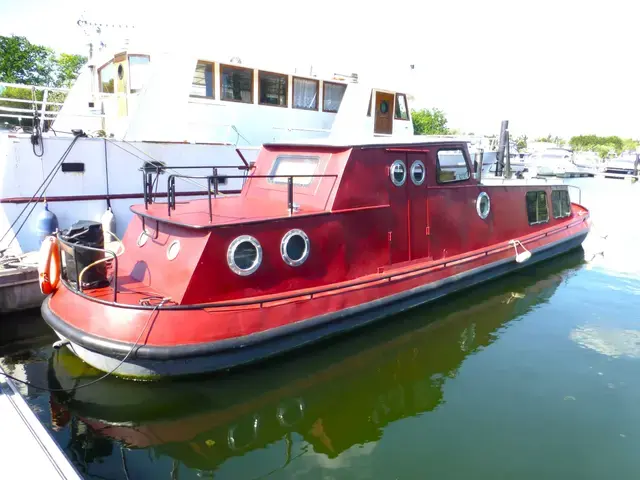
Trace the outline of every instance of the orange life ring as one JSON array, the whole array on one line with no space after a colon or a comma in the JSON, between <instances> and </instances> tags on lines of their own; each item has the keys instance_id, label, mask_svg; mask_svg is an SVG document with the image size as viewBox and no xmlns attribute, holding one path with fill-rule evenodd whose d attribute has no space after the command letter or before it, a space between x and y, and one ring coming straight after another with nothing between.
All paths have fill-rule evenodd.
<instances>
[{"instance_id":1,"label":"orange life ring","mask_svg":"<svg viewBox=\"0 0 640 480\"><path fill-rule=\"evenodd\" d=\"M60 280L61 262L59 245L56 238L52 236L48 236L44 240L41 246L40 253L40 259L38 267L40 288L42 293L48 295L57 289Z\"/></svg>"}]
</instances>

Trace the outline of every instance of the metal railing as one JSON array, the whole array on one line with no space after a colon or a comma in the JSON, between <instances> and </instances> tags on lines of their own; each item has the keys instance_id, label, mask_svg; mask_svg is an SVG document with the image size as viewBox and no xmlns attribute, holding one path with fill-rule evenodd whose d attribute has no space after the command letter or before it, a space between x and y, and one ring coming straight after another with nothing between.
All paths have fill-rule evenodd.
<instances>
[{"instance_id":1,"label":"metal railing","mask_svg":"<svg viewBox=\"0 0 640 480\"><path fill-rule=\"evenodd\" d=\"M155 198L154 189L158 184L160 174L169 171L174 171L192 169L211 169L213 176L192 176L173 174L176 177L195 180L200 179L206 179L214 176L219 179L214 185L215 193L216 197L220 192L219 187L219 181L230 177L226 176L218 176L218 170L230 169L234 169L242 171L249 171L251 168L242 155L241 157L246 165L188 165L172 166L161 164L158 162L149 162L140 169L142 173L143 183L143 196L146 210L150 204L155 203ZM212 185L210 182L205 186L197 183L195 184L203 190L207 189L210 195ZM235 178L246 178L247 174L234 177ZM175 180L173 183L173 194L175 197ZM167 193L169 197L169 182Z\"/></svg>"},{"instance_id":2,"label":"metal railing","mask_svg":"<svg viewBox=\"0 0 640 480\"><path fill-rule=\"evenodd\" d=\"M21 120L27 118L37 118L40 123L40 127L43 131L45 121L54 121L57 117L70 89L28 85L0 82L0 117L7 118L15 118ZM8 97L5 93L6 88L25 90L31 92L32 98L30 99ZM41 99L37 98L41 95ZM54 97L52 101L50 97ZM25 108L21 107L25 104Z\"/></svg>"},{"instance_id":3,"label":"metal railing","mask_svg":"<svg viewBox=\"0 0 640 480\"><path fill-rule=\"evenodd\" d=\"M59 232L56 237L61 246L61 256L70 255L73 257L74 271L74 282L76 286L76 290L82 293L83 289L81 278L83 271L87 271L91 268L97 267L100 263L106 263L105 268L109 268L108 262L113 261L113 302L117 304L118 282L118 258L115 252L104 248L91 247L86 245L70 242L61 238ZM79 269L77 252L82 250L99 253L104 256L95 260L94 262L86 266L81 270ZM62 279L66 281L68 286L71 286L71 279L69 279L69 263L66 259L63 263L65 267L61 273ZM107 279L110 285L112 282ZM107 259L107 255L111 257Z\"/></svg>"},{"instance_id":4,"label":"metal railing","mask_svg":"<svg viewBox=\"0 0 640 480\"><path fill-rule=\"evenodd\" d=\"M243 159L244 165L203 166L205 165L179 166L157 165L152 164L142 168L143 192L145 210L148 210L150 204L154 204L154 190L157 186L160 174L165 171L185 169L212 169L212 175L187 175L176 173L170 174L167 179L167 215L171 217L171 213L176 207L176 179L191 180L204 180L207 185L200 185L206 192L208 199L208 206L209 222L213 222L213 208L212 199L217 198L220 193L219 185L221 180L236 179L243 179L243 185L247 179L255 179L259 178L270 179L282 178L287 179L287 203L290 216L294 211L294 178L337 178L337 174L323 175L264 175L246 174L252 167ZM218 175L219 170L234 169L246 172L241 175ZM195 192L194 195L204 194L204 192Z\"/></svg>"}]
</instances>

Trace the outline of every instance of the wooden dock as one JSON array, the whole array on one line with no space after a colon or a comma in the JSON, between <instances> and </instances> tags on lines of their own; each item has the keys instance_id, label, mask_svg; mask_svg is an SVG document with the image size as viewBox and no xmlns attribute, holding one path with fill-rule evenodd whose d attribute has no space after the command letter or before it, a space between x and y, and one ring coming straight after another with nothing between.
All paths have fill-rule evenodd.
<instances>
[{"instance_id":1,"label":"wooden dock","mask_svg":"<svg viewBox=\"0 0 640 480\"><path fill-rule=\"evenodd\" d=\"M12 259L5 259L0 266L0 313L6 313L35 308L39 308L45 297L41 292L38 281L38 274L36 266L38 251Z\"/></svg>"}]
</instances>

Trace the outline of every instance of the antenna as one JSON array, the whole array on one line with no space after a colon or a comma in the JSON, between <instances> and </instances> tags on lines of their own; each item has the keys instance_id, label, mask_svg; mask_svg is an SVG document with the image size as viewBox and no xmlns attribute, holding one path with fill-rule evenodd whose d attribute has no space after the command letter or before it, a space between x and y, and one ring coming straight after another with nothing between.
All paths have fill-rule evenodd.
<instances>
[{"instance_id":1,"label":"antenna","mask_svg":"<svg viewBox=\"0 0 640 480\"><path fill-rule=\"evenodd\" d=\"M91 60L93 53L94 42L91 36L96 35L99 43L99 50L101 50L107 46L100 38L104 31L112 29L121 30L134 29L136 26L124 24L91 22L85 19L85 12L83 12L77 22L77 25L83 29L85 36L89 37L89 60ZM129 42L129 38L125 38L124 41L125 46L128 46Z\"/></svg>"}]
</instances>

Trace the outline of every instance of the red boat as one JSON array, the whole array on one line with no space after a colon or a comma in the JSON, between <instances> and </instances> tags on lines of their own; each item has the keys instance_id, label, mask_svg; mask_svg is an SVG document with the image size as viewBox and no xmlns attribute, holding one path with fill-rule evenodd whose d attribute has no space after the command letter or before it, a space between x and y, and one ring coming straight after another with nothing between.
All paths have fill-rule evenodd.
<instances>
[{"instance_id":1,"label":"red boat","mask_svg":"<svg viewBox=\"0 0 640 480\"><path fill-rule=\"evenodd\" d=\"M175 179L195 178L163 166L169 193L167 203L154 203L151 192L161 173L144 172L145 204L131 207L135 214L117 251L104 250L98 224L83 223L71 232L58 232L52 248L61 248L62 277L42 306L43 317L74 353L92 366L124 377L147 378L217 371L259 361L353 329L576 248L581 245L590 229L589 213L583 206L571 202L566 185L531 180L477 179L464 141L438 140L397 143L383 139L374 144L292 144L264 145L254 165L244 167L245 182L240 195L218 196L219 172L195 179L206 182L206 198L177 203L175 199Z\"/></svg>"}]
</instances>

